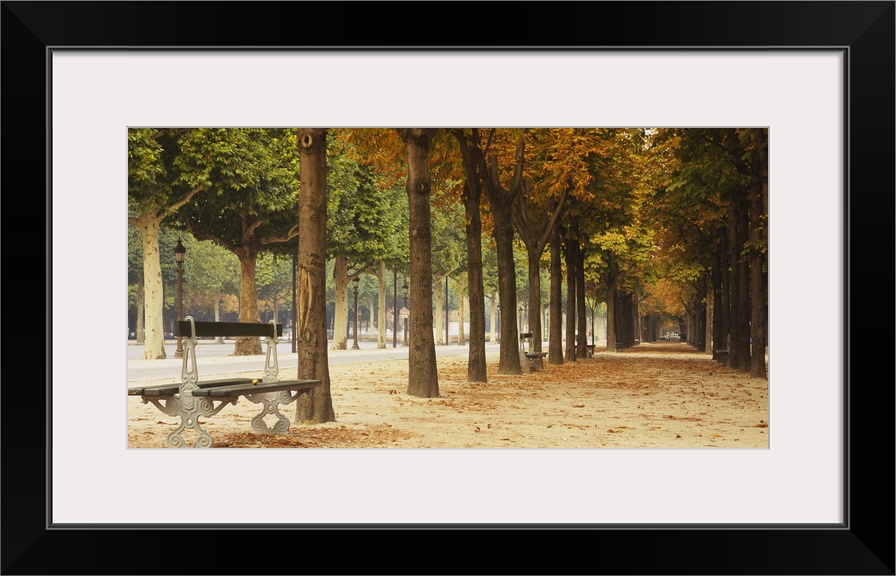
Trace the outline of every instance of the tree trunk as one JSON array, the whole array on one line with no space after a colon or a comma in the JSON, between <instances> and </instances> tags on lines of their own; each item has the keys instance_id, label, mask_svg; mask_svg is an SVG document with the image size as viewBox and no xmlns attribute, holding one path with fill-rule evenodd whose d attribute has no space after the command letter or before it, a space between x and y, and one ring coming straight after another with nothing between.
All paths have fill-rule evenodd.
<instances>
[{"instance_id":1,"label":"tree trunk","mask_svg":"<svg viewBox=\"0 0 896 576\"><path fill-rule=\"evenodd\" d=\"M432 318L432 267L430 210L431 185L428 167L428 158L431 141L437 129L399 129L398 132L405 144L408 169L408 177L406 187L409 200L410 286L410 320L409 381L407 393L412 396L423 397L439 397L437 367Z\"/></svg>"},{"instance_id":2,"label":"tree trunk","mask_svg":"<svg viewBox=\"0 0 896 576\"><path fill-rule=\"evenodd\" d=\"M529 328L528 332L532 334L531 352L537 355L531 363L536 371L543 369L543 363L540 355L542 348L542 327L541 300L540 295L541 291L540 284L540 254L530 250L527 251L528 259L528 273L529 289L528 308L530 312L528 320Z\"/></svg>"},{"instance_id":3,"label":"tree trunk","mask_svg":"<svg viewBox=\"0 0 896 576\"><path fill-rule=\"evenodd\" d=\"M379 282L378 307L377 332L378 330L377 345L378 349L386 349L386 281L385 274L386 270L385 261L380 261L376 276Z\"/></svg>"},{"instance_id":4,"label":"tree trunk","mask_svg":"<svg viewBox=\"0 0 896 576\"><path fill-rule=\"evenodd\" d=\"M144 285L142 278L138 281L137 298L137 303L135 336L137 344L143 344L145 340L144 331L145 306Z\"/></svg>"},{"instance_id":5,"label":"tree trunk","mask_svg":"<svg viewBox=\"0 0 896 576\"><path fill-rule=\"evenodd\" d=\"M565 360L569 362L576 362L576 346L575 342L576 322L576 288L577 284L576 277L576 271L577 259L575 254L576 244L572 239L566 238L565 254L567 294L566 317Z\"/></svg>"},{"instance_id":6,"label":"tree trunk","mask_svg":"<svg viewBox=\"0 0 896 576\"><path fill-rule=\"evenodd\" d=\"M738 337L737 345L739 349L737 368L742 372L749 372L751 364L750 355L750 322L751 318L750 303L750 272L748 258L743 252L749 236L749 200L745 194L739 201L738 216L738 230L739 246L738 250L739 262L737 309Z\"/></svg>"},{"instance_id":7,"label":"tree trunk","mask_svg":"<svg viewBox=\"0 0 896 576\"><path fill-rule=\"evenodd\" d=\"M750 209L750 241L751 245L750 256L751 282L751 340L752 338L750 376L757 378L766 378L765 350L766 299L764 265L764 239L765 217L763 210L763 193L766 156L764 128L753 129L754 147L749 205Z\"/></svg>"},{"instance_id":8,"label":"tree trunk","mask_svg":"<svg viewBox=\"0 0 896 576\"><path fill-rule=\"evenodd\" d=\"M727 225L720 230L719 238L721 311L720 314L722 322L722 328L721 332L723 339L719 345L719 349L729 349L730 345L732 330L731 311L731 302L732 292L731 285L732 275L731 256L729 248L730 242L730 235ZM726 363L730 362L730 349L729 356L726 360Z\"/></svg>"},{"instance_id":9,"label":"tree trunk","mask_svg":"<svg viewBox=\"0 0 896 576\"><path fill-rule=\"evenodd\" d=\"M727 332L724 321L724 304L722 279L724 274L722 266L723 258L722 254L725 231L723 227L716 229L716 236L712 253L712 269L711 276L713 300L712 311L712 346L713 360L727 362L727 355L718 352L726 347Z\"/></svg>"},{"instance_id":10,"label":"tree trunk","mask_svg":"<svg viewBox=\"0 0 896 576\"><path fill-rule=\"evenodd\" d=\"M323 422L335 421L329 380L327 347L326 250L327 194L326 189L326 129L298 129L297 138L300 155L300 187L298 215L299 227L297 287L297 311L295 330L298 359L297 379L321 380L323 384L297 401L296 419Z\"/></svg>"},{"instance_id":11,"label":"tree trunk","mask_svg":"<svg viewBox=\"0 0 896 576\"><path fill-rule=\"evenodd\" d=\"M490 296L490 329L491 327L490 342L491 344L495 344L497 341L497 300L496 302L497 294L493 292Z\"/></svg>"},{"instance_id":12,"label":"tree trunk","mask_svg":"<svg viewBox=\"0 0 896 576\"><path fill-rule=\"evenodd\" d=\"M711 275L712 274L708 273L705 276L706 289L704 327L705 327L704 338L704 344L703 349L704 353L712 353L712 302L714 298L714 293Z\"/></svg>"},{"instance_id":13,"label":"tree trunk","mask_svg":"<svg viewBox=\"0 0 896 576\"><path fill-rule=\"evenodd\" d=\"M241 267L239 322L252 322L256 323L261 321L258 310L256 283L257 249L244 245L236 251ZM256 355L262 355L262 350L260 337L238 337L235 341L233 356Z\"/></svg>"},{"instance_id":14,"label":"tree trunk","mask_svg":"<svg viewBox=\"0 0 896 576\"><path fill-rule=\"evenodd\" d=\"M162 359L166 358L164 343L163 301L163 288L160 259L159 236L160 220L153 214L148 212L140 215L136 223L136 227L141 233L143 248L143 269L145 312L145 325L144 359Z\"/></svg>"},{"instance_id":15,"label":"tree trunk","mask_svg":"<svg viewBox=\"0 0 896 576\"><path fill-rule=\"evenodd\" d=\"M348 300L348 267L347 260L344 254L340 253L335 256L334 269L335 299L333 333L331 350L347 350L347 344Z\"/></svg>"},{"instance_id":16,"label":"tree trunk","mask_svg":"<svg viewBox=\"0 0 896 576\"><path fill-rule=\"evenodd\" d=\"M550 293L549 310L550 317L548 363L553 364L564 364L562 341L562 281L561 248L559 228L556 228L551 235L550 248L551 261L550 276Z\"/></svg>"},{"instance_id":17,"label":"tree trunk","mask_svg":"<svg viewBox=\"0 0 896 576\"><path fill-rule=\"evenodd\" d=\"M585 274L584 270L585 252L581 245L576 241L577 246L576 253L576 290L577 312L578 336L577 348L576 352L578 357L587 358L587 321L585 295Z\"/></svg>"},{"instance_id":18,"label":"tree trunk","mask_svg":"<svg viewBox=\"0 0 896 576\"><path fill-rule=\"evenodd\" d=\"M482 183L485 168L481 148L481 136L478 129L471 129L469 135L463 130L455 129L451 131L460 145L465 178L463 194L466 221L465 232L467 252L467 268L469 287L470 319L470 345L468 357L468 382L487 382L485 344L485 334L484 283L482 265L482 247L481 205ZM491 342L495 343L495 298L491 297Z\"/></svg>"},{"instance_id":19,"label":"tree trunk","mask_svg":"<svg viewBox=\"0 0 896 576\"><path fill-rule=\"evenodd\" d=\"M432 289L434 296L434 309L435 331L435 345L441 346L447 343L444 341L445 327L443 323L444 306L444 298L442 289L442 282L443 276L435 276L435 280L432 285ZM444 321L447 322L447 318Z\"/></svg>"},{"instance_id":20,"label":"tree trunk","mask_svg":"<svg viewBox=\"0 0 896 576\"><path fill-rule=\"evenodd\" d=\"M615 266L611 259L606 273L607 297L606 305L607 311L607 322L606 351L613 352L617 351L616 343L617 339L616 328L616 294L617 296Z\"/></svg>"},{"instance_id":21,"label":"tree trunk","mask_svg":"<svg viewBox=\"0 0 896 576\"><path fill-rule=\"evenodd\" d=\"M729 343L729 367L738 368L740 364L739 358L741 353L741 348L738 344L740 340L739 336L740 324L738 318L738 293L740 285L739 279L742 269L742 265L739 256L741 243L738 238L738 219L739 203L736 197L732 197L730 205L729 216L728 243L730 263L730 279L729 288L730 292L729 303L730 308Z\"/></svg>"},{"instance_id":22,"label":"tree trunk","mask_svg":"<svg viewBox=\"0 0 896 576\"><path fill-rule=\"evenodd\" d=\"M460 346L466 345L464 325L464 317L465 311L464 307L465 291L466 276L464 273L460 273L456 279L458 300L458 336L457 345Z\"/></svg>"},{"instance_id":23,"label":"tree trunk","mask_svg":"<svg viewBox=\"0 0 896 576\"><path fill-rule=\"evenodd\" d=\"M504 375L521 375L522 371L518 344L519 340L519 332L516 315L517 306L516 283L516 270L513 252L514 233L511 214L513 199L521 187L522 169L524 157L524 144L521 139L517 149L513 178L508 191L501 187L496 155L490 157L486 190L494 223L493 236L495 240L498 272L499 296L503 311L501 326L499 367L498 373Z\"/></svg>"}]
</instances>

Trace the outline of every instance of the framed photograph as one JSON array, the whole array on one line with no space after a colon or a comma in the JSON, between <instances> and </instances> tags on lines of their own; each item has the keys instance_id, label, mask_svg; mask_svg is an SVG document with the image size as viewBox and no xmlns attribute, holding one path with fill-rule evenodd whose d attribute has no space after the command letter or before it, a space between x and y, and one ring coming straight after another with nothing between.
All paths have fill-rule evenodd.
<instances>
[{"instance_id":1,"label":"framed photograph","mask_svg":"<svg viewBox=\"0 0 896 576\"><path fill-rule=\"evenodd\" d=\"M2 573L274 573L294 571L352 573L457 572L668 574L894 574L893 385L880 374L879 353L851 361L858 350L890 346L881 328L893 317L877 293L892 297L892 239L894 183L894 2L262 3L79 3L3 2L5 176L8 196L25 189L42 204L22 221L46 223L37 232L17 221L12 265L38 260L35 240L47 241L37 276L46 280L46 319L37 346L47 379L24 394L7 378ZM770 307L770 415L779 426L767 450L247 450L243 451L127 450L120 433L126 365L123 350L126 181L125 133L128 126L521 126L761 126L769 129ZM282 553L256 567L254 553L207 547L246 536ZM34 325L29 306L7 302L7 327ZM432 550L438 557L429 569L413 562L409 549ZM852 309L853 294L872 294L875 310ZM369 547L389 560L346 552ZM505 534L514 539L512 548L498 551ZM90 554L57 554L73 546ZM477 40L455 43L473 30Z\"/></svg>"}]
</instances>

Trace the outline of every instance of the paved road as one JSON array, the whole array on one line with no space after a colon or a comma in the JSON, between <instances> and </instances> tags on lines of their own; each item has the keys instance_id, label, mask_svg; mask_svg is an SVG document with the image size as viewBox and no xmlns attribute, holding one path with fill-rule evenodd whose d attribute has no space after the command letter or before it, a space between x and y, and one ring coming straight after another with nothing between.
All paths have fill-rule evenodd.
<instances>
[{"instance_id":1,"label":"paved road","mask_svg":"<svg viewBox=\"0 0 896 576\"><path fill-rule=\"evenodd\" d=\"M231 357L234 346L234 340L228 340L221 344L209 340L199 342L196 347L197 367L200 379L212 376L254 371L263 374L265 361L265 355ZM127 348L127 370L128 382L142 382L154 380L179 381L181 376L182 360L174 358L176 346L175 341L167 341L165 347L168 358L160 360L143 360L143 346L130 342ZM392 348L392 343L388 341L386 349L376 349L376 342L359 342L360 350L328 350L328 360L331 366L346 363L361 363L365 362L408 358L408 349L399 343L397 348ZM278 346L277 358L280 371L288 374L297 368L298 360L297 355L293 353L291 343L282 341ZM469 347L454 344L447 346L436 346L437 356L464 355L469 354ZM486 352L499 351L499 344L486 344Z\"/></svg>"}]
</instances>

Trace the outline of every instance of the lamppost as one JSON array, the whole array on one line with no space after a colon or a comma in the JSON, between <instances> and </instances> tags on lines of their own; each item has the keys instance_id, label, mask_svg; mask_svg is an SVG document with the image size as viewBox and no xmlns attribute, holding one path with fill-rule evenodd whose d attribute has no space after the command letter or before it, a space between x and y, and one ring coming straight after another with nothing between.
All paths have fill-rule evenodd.
<instances>
[{"instance_id":1,"label":"lamppost","mask_svg":"<svg viewBox=\"0 0 896 576\"><path fill-rule=\"evenodd\" d=\"M497 331L497 336L499 343L500 341L501 329L501 307L500 302L496 304L497 312L497 323L496 321L497 328L496 333Z\"/></svg>"},{"instance_id":2,"label":"lamppost","mask_svg":"<svg viewBox=\"0 0 896 576\"><path fill-rule=\"evenodd\" d=\"M183 266L186 249L183 245L180 236L174 249L175 259L177 268L176 269L178 279L177 296L177 319L179 323L183 318L183 299L182 290ZM183 352L182 337L178 334L176 344L175 358L183 358Z\"/></svg>"},{"instance_id":3,"label":"lamppost","mask_svg":"<svg viewBox=\"0 0 896 576\"><path fill-rule=\"evenodd\" d=\"M408 308L408 291L409 287L405 281L402 288L403 289L404 307L406 311ZM404 331L403 342L406 347L408 343L408 318L404 318L403 323Z\"/></svg>"},{"instance_id":4,"label":"lamppost","mask_svg":"<svg viewBox=\"0 0 896 576\"><path fill-rule=\"evenodd\" d=\"M352 281L354 294L354 313L353 330L354 342L352 348L354 350L360 349L358 342L358 295L359 277L355 276Z\"/></svg>"},{"instance_id":5,"label":"lamppost","mask_svg":"<svg viewBox=\"0 0 896 576\"><path fill-rule=\"evenodd\" d=\"M522 304L520 304L518 309L519 315L519 330L522 334L523 330L523 308Z\"/></svg>"}]
</instances>

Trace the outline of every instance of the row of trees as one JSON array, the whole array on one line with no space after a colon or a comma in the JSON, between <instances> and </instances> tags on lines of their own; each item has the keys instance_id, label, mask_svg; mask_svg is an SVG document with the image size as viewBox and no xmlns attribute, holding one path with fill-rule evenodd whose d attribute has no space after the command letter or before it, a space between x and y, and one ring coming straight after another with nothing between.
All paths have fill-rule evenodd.
<instances>
[{"instance_id":1,"label":"row of trees","mask_svg":"<svg viewBox=\"0 0 896 576\"><path fill-rule=\"evenodd\" d=\"M348 279L365 272L378 276L381 311L385 294L385 270L407 266L411 302L431 302L443 277L462 271L470 307L469 381L485 382L485 255L495 256L497 299L504 310L517 310L518 283L513 246L525 248L529 310L542 310L541 269L549 270L548 298L550 326L542 327L540 313L529 317L534 349L540 353L545 327L550 335L547 362L559 364L586 355L586 294L595 294L607 304L609 350L656 338L668 315L681 315L688 341L705 351L729 348L731 366L765 377L767 160L765 129L426 129L137 129L129 131L129 221L142 233L147 358L163 356L158 234L162 220L231 251L240 262L239 320L258 321L256 282L258 253L297 254L299 377L323 379L325 384L298 416L323 421L332 413L326 369L326 261L333 260L337 317L333 328L344 328ZM408 394L426 397L439 396L431 306L411 306ZM520 374L519 330L515 317L502 317L499 374ZM257 338L237 343L235 353L259 353ZM566 291L566 350L560 336L564 287ZM333 334L336 346L344 346L345 334Z\"/></svg>"},{"instance_id":2,"label":"row of trees","mask_svg":"<svg viewBox=\"0 0 896 576\"><path fill-rule=\"evenodd\" d=\"M211 242L196 240L189 232L162 226L159 233L166 333L172 329L176 314L176 295L177 278L172 249L180 240L187 253L183 276L183 296L185 313L202 320L228 321L237 320L240 300L240 262L234 254ZM408 266L388 270L381 261L371 273L358 275L358 304L359 325L376 334L379 348L387 348L386 329L392 327L393 317L406 305L401 288L407 281ZM258 258L255 278L259 314L263 322L273 318L289 327L294 320L293 297L295 258L262 251ZM466 271L455 264L451 272L444 275L435 274L433 307L437 345L444 342L446 310L450 312L452 322L461 322L458 336L460 344L465 344L465 323L469 318L466 303ZM139 343L144 344L143 266L142 243L136 229L130 226L128 238L129 313L128 331ZM496 340L495 326L500 309L497 305L496 260L487 245L483 247L486 302L486 331ZM336 291L334 278L335 261L329 257L327 264L327 326L335 332ZM464 248L462 238L452 247L448 234L435 234L433 252L441 255ZM525 272L525 254L515 245L515 263L518 275ZM541 271L542 301L547 302L547 269ZM528 285L523 277L518 287L518 296L528 300ZM340 326L341 339L332 344L337 349L345 349L345 326ZM352 287L348 289L349 327L353 321ZM589 311L599 303L589 296ZM523 318L540 312L524 309Z\"/></svg>"}]
</instances>

